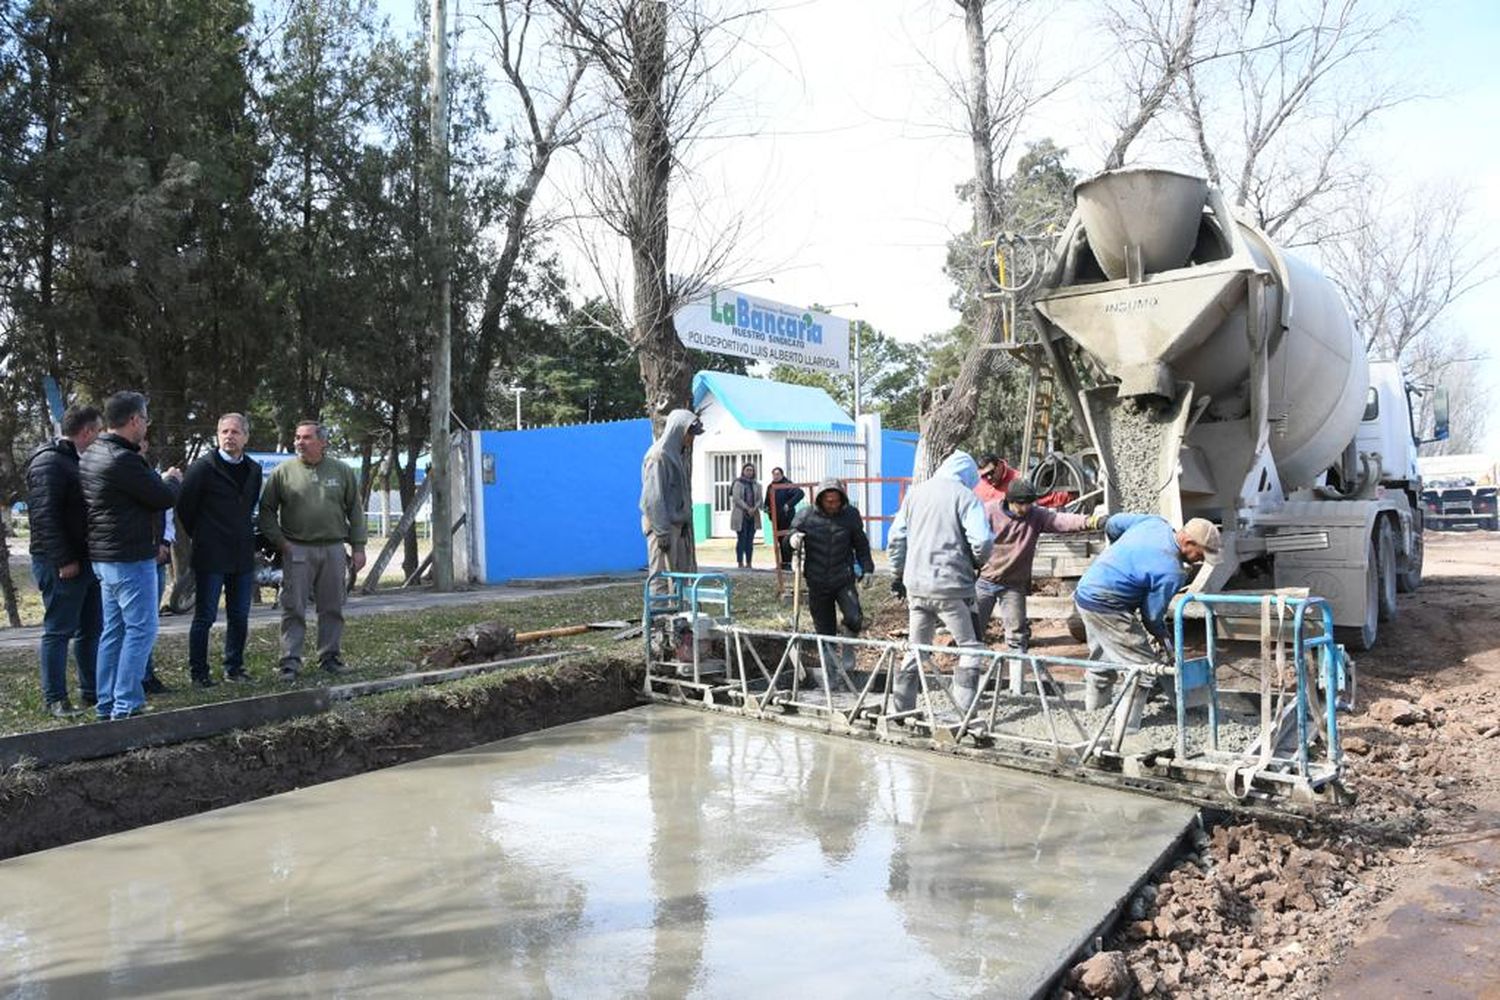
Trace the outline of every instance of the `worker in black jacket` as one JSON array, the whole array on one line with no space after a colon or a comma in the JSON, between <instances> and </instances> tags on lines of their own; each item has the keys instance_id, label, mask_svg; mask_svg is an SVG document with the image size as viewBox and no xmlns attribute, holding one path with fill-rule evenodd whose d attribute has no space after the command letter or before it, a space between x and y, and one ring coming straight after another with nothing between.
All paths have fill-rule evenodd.
<instances>
[{"instance_id":1,"label":"worker in black jacket","mask_svg":"<svg viewBox=\"0 0 1500 1000\"><path fill-rule=\"evenodd\" d=\"M44 613L39 655L42 696L48 712L59 718L78 714L67 694L67 665L69 642L74 648L80 698L84 707L94 703L97 653L102 625L99 586L88 561L86 509L79 479L79 457L100 433L100 413L92 406L72 406L64 413L61 429L64 436L35 450L25 467L32 575L43 601Z\"/></svg>"},{"instance_id":2,"label":"worker in black jacket","mask_svg":"<svg viewBox=\"0 0 1500 1000\"><path fill-rule=\"evenodd\" d=\"M150 427L145 396L126 391L111 396L105 406L105 419L110 431L100 435L80 458L80 481L88 512L88 549L94 572L100 583L104 625L98 653L96 715L102 720L126 718L146 710L141 681L158 629L157 518L176 503L182 473L175 466L160 476L151 468L139 449Z\"/></svg>"},{"instance_id":3,"label":"worker in black jacket","mask_svg":"<svg viewBox=\"0 0 1500 1000\"><path fill-rule=\"evenodd\" d=\"M859 566L866 585L873 578L875 567L870 545L859 510L849 503L844 487L837 479L829 478L819 483L815 491L813 504L797 512L792 522L791 546L802 556L802 571L808 593L808 605L817 634L835 636L837 629L837 614L841 612L845 628L853 636L864 628L862 610L856 586L855 565ZM814 685L822 687L822 678L813 676ZM853 657L845 655L846 663Z\"/></svg>"},{"instance_id":4,"label":"worker in black jacket","mask_svg":"<svg viewBox=\"0 0 1500 1000\"><path fill-rule=\"evenodd\" d=\"M223 662L226 680L247 681L243 659L255 580L255 509L261 491L263 471L257 462L245 456L249 427L247 418L241 413L228 413L219 418L216 433L218 447L195 461L186 472L177 509L178 518L191 541L191 562L195 579L195 612L189 634L188 655L192 682L202 687L213 687L208 660L209 632L216 618L222 592L227 624Z\"/></svg>"}]
</instances>

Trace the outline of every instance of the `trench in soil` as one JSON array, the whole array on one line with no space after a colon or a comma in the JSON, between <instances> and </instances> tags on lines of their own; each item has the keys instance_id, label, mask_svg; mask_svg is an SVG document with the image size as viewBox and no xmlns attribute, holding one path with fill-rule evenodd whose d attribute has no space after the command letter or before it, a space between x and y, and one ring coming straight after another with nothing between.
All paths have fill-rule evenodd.
<instances>
[{"instance_id":1,"label":"trench in soil","mask_svg":"<svg viewBox=\"0 0 1500 1000\"><path fill-rule=\"evenodd\" d=\"M639 704L643 667L637 660L605 659L514 669L439 686L377 696L339 705L327 713L190 742L129 752L119 756L42 768L13 767L0 773L0 860L191 815L617 711Z\"/></svg>"}]
</instances>

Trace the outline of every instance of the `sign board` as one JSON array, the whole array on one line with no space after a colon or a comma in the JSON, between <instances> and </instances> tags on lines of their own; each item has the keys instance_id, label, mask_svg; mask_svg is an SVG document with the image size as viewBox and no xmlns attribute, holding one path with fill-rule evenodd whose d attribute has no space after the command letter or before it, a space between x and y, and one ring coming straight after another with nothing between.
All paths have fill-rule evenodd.
<instances>
[{"instance_id":1,"label":"sign board","mask_svg":"<svg viewBox=\"0 0 1500 1000\"><path fill-rule=\"evenodd\" d=\"M826 313L798 308L724 289L711 293L708 298L684 305L673 316L679 340L688 348L818 371L846 374L850 372L849 321Z\"/></svg>"}]
</instances>

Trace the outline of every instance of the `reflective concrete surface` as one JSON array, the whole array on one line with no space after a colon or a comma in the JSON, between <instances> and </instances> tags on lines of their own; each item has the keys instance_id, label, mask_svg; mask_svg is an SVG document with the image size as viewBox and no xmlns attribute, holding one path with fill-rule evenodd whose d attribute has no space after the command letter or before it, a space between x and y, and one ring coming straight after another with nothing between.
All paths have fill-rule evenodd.
<instances>
[{"instance_id":1,"label":"reflective concrete surface","mask_svg":"<svg viewBox=\"0 0 1500 1000\"><path fill-rule=\"evenodd\" d=\"M1189 821L1186 807L1008 772L987 765L654 705L0 864L0 997L315 996L733 997L740 996L1025 996L1037 988Z\"/></svg>"}]
</instances>

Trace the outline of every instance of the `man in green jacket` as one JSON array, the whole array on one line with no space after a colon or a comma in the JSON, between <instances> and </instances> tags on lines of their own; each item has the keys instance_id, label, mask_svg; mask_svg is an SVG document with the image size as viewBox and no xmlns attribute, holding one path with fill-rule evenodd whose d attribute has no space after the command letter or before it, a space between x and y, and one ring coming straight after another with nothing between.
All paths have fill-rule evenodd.
<instances>
[{"instance_id":1,"label":"man in green jacket","mask_svg":"<svg viewBox=\"0 0 1500 1000\"><path fill-rule=\"evenodd\" d=\"M259 530L283 555L280 676L283 681L294 681L301 667L306 627L306 606L311 599L318 614L318 655L321 668L334 675L346 670L339 651L344 622L342 608L346 592L350 557L356 573L365 566L366 526L356 474L346 464L326 456L327 430L317 421L302 421L295 430L294 447L298 457L276 467L268 476L260 498ZM352 557L345 553L346 542L352 549Z\"/></svg>"}]
</instances>

